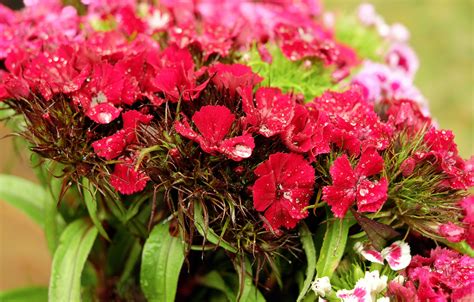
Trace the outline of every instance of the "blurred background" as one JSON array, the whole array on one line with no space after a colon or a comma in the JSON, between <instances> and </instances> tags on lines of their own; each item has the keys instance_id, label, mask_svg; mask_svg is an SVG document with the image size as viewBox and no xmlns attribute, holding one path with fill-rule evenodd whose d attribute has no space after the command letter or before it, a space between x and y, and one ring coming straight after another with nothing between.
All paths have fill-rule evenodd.
<instances>
[{"instance_id":1,"label":"blurred background","mask_svg":"<svg viewBox=\"0 0 474 302\"><path fill-rule=\"evenodd\" d=\"M420 66L415 82L429 101L432 113L441 128L450 129L455 133L461 156L467 158L474 154L474 9L474 0L373 0L368 2L374 4L377 10L385 19L388 24L396 22L404 24L411 31L411 44L419 56ZM47 285L49 276L49 267L51 259L48 252L42 231L24 215L0 200L0 290L32 285ZM22 150L15 149L14 138L5 136L11 132L0 123L0 173L13 174L35 180L28 163L29 158L18 156ZM339 14L353 13L362 1L350 0L323 1L325 8ZM8 3L18 6L18 1L10 0L0 0L2 4Z\"/></svg>"}]
</instances>

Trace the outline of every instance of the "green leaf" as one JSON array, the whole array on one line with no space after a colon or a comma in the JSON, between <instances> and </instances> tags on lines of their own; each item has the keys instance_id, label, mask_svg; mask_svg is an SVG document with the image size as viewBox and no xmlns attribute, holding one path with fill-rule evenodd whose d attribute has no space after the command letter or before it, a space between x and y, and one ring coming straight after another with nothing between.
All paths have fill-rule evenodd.
<instances>
[{"instance_id":1,"label":"green leaf","mask_svg":"<svg viewBox=\"0 0 474 302\"><path fill-rule=\"evenodd\" d=\"M305 223L302 223L300 229L300 238L306 255L307 261L307 265L306 278L304 282L303 286L297 299L297 301L301 301L305 296L309 289L314 278L316 269L316 253L315 246L313 240L312 234Z\"/></svg>"},{"instance_id":2,"label":"green leaf","mask_svg":"<svg viewBox=\"0 0 474 302\"><path fill-rule=\"evenodd\" d=\"M97 228L85 220L81 219L69 224L61 236L59 245L53 257L52 268L49 287L49 302L72 302L81 301L81 277L83 269L91 249L97 236L98 232Z\"/></svg>"},{"instance_id":3,"label":"green leaf","mask_svg":"<svg viewBox=\"0 0 474 302\"><path fill-rule=\"evenodd\" d=\"M227 285L225 281L220 274L216 271L211 271L206 275L199 280L199 282L203 285L220 291L225 294L226 297L228 301L232 302L236 301L236 297L234 293L231 288Z\"/></svg>"},{"instance_id":4,"label":"green leaf","mask_svg":"<svg viewBox=\"0 0 474 302\"><path fill-rule=\"evenodd\" d=\"M48 302L48 289L44 287L29 287L27 288L21 288L7 291L0 293L0 301L5 302Z\"/></svg>"},{"instance_id":5,"label":"green leaf","mask_svg":"<svg viewBox=\"0 0 474 302\"><path fill-rule=\"evenodd\" d=\"M238 253L237 249L217 235L211 228L206 228L206 224L204 221L201 204L197 201L194 205L194 223L200 235L204 237L208 241L225 249L233 253Z\"/></svg>"},{"instance_id":6,"label":"green leaf","mask_svg":"<svg viewBox=\"0 0 474 302\"><path fill-rule=\"evenodd\" d=\"M64 230L65 224L62 218L59 213L58 209L58 205L62 183L63 180L61 178L57 178L47 174L46 170L46 177L49 179L48 184L48 196L44 202L44 213L45 225L44 229L45 235L50 252L54 255L56 249L59 244L59 240L60 236ZM55 219L55 217L59 217L61 219Z\"/></svg>"},{"instance_id":7,"label":"green leaf","mask_svg":"<svg viewBox=\"0 0 474 302\"><path fill-rule=\"evenodd\" d=\"M394 238L401 235L390 226L376 221L368 218L365 216L358 213L354 210L350 210L358 223L366 233L370 241L376 250L380 251L386 246L387 242Z\"/></svg>"},{"instance_id":8,"label":"green leaf","mask_svg":"<svg viewBox=\"0 0 474 302\"><path fill-rule=\"evenodd\" d=\"M84 197L84 201L85 203L91 219L94 224L97 228L100 234L109 241L111 240L102 225L98 217L97 207L96 192L92 185L91 187L90 181L86 178L83 178L82 184L83 188L82 192Z\"/></svg>"},{"instance_id":9,"label":"green leaf","mask_svg":"<svg viewBox=\"0 0 474 302\"><path fill-rule=\"evenodd\" d=\"M334 219L330 213L328 213L328 218L326 224L326 230L316 267L317 271L317 277L322 277L326 276L331 278L339 263L344 253L350 226L355 222L349 212L344 219Z\"/></svg>"},{"instance_id":10,"label":"green leaf","mask_svg":"<svg viewBox=\"0 0 474 302\"><path fill-rule=\"evenodd\" d=\"M243 264L242 261L238 261L234 262L235 268L239 276L239 295L237 299L240 302L264 302L266 301L264 297L258 289L254 284L253 277L252 268L249 260L246 258Z\"/></svg>"},{"instance_id":11,"label":"green leaf","mask_svg":"<svg viewBox=\"0 0 474 302\"><path fill-rule=\"evenodd\" d=\"M0 199L20 210L27 215L42 228L44 227L43 204L44 201L48 196L47 192L40 186L28 180L11 175L0 175Z\"/></svg>"},{"instance_id":12,"label":"green leaf","mask_svg":"<svg viewBox=\"0 0 474 302\"><path fill-rule=\"evenodd\" d=\"M176 293L180 271L184 261L185 256L184 249L184 244L180 238L171 236L169 229L169 222L155 225L143 248L140 281L143 292L148 301L170 302L174 301Z\"/></svg>"}]
</instances>

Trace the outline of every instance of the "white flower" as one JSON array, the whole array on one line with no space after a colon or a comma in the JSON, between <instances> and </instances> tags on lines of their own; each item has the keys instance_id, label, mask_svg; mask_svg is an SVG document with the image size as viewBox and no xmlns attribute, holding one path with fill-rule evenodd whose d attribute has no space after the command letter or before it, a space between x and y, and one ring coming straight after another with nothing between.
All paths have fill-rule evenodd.
<instances>
[{"instance_id":1,"label":"white flower","mask_svg":"<svg viewBox=\"0 0 474 302\"><path fill-rule=\"evenodd\" d=\"M369 302L376 302L376 296L383 291L387 287L387 283L388 279L387 276L380 276L380 272L376 270L371 272L366 272L364 278L358 280L353 290L348 290L344 289L336 292L336 296L340 298L344 302L356 302L360 301Z\"/></svg>"},{"instance_id":2,"label":"white flower","mask_svg":"<svg viewBox=\"0 0 474 302\"><path fill-rule=\"evenodd\" d=\"M354 246L354 250L358 253L362 255L365 259L371 262L383 264L383 258L387 261L391 269L395 271L401 270L405 268L410 264L411 260L410 248L408 244L402 241L396 241L389 246L385 248L380 252L370 247L364 247L363 243L357 242Z\"/></svg>"},{"instance_id":3,"label":"white flower","mask_svg":"<svg viewBox=\"0 0 474 302\"><path fill-rule=\"evenodd\" d=\"M320 278L316 278L313 282L311 286L312 290L314 291L316 295L321 297L325 297L325 295L331 291L331 285L330 281L328 277L324 277Z\"/></svg>"}]
</instances>

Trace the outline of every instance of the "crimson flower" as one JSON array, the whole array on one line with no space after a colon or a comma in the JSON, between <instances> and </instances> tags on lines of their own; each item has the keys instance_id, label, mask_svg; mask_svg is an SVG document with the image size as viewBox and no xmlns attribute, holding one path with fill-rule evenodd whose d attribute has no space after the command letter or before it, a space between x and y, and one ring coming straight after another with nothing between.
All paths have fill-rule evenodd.
<instances>
[{"instance_id":1,"label":"crimson flower","mask_svg":"<svg viewBox=\"0 0 474 302\"><path fill-rule=\"evenodd\" d=\"M265 212L264 215L268 222L267 228L269 227L278 234L278 230L282 227L289 229L294 228L300 219L305 218L308 214L304 209L309 203L310 198L313 194L315 178L315 170L302 156L294 153L276 153L269 156L269 159L259 165L254 172L258 177L252 188L253 194L253 200L255 209L260 212Z\"/></svg>"},{"instance_id":2,"label":"crimson flower","mask_svg":"<svg viewBox=\"0 0 474 302\"><path fill-rule=\"evenodd\" d=\"M146 115L138 111L134 110L130 110L122 114L123 124L123 129L119 130L114 134L110 136L105 137L92 143L92 147L93 147L96 154L108 160L113 159L121 155L126 146L136 142L136 129L138 125L142 123L147 124L152 120L153 116L151 115Z\"/></svg>"},{"instance_id":3,"label":"crimson flower","mask_svg":"<svg viewBox=\"0 0 474 302\"><path fill-rule=\"evenodd\" d=\"M328 118L324 113L302 105L298 104L295 107L293 118L288 126L281 135L284 143L291 151L304 153L308 152L311 159L320 154L327 153L330 151L330 141L331 129Z\"/></svg>"},{"instance_id":4,"label":"crimson flower","mask_svg":"<svg viewBox=\"0 0 474 302\"><path fill-rule=\"evenodd\" d=\"M140 170L136 169L134 160L130 158L123 158L123 161L115 165L114 170L110 177L110 184L119 192L126 195L130 195L134 193L142 191L145 187L149 179L145 173Z\"/></svg>"},{"instance_id":5,"label":"crimson flower","mask_svg":"<svg viewBox=\"0 0 474 302\"><path fill-rule=\"evenodd\" d=\"M195 132L190 125L185 116L183 116L183 122L177 121L174 125L176 131L183 136L192 140L198 143L203 151L207 153L214 154L220 153L225 155L235 161L239 161L246 158L250 157L255 146L254 139L250 134L246 133L242 135L226 139L225 138L229 133L235 120L235 116L230 111L227 107L223 106L204 106L192 116L192 121L200 133Z\"/></svg>"},{"instance_id":6,"label":"crimson flower","mask_svg":"<svg viewBox=\"0 0 474 302\"><path fill-rule=\"evenodd\" d=\"M383 150L389 145L391 136L393 131L390 125L381 122L371 103L364 99L361 91L358 86L352 86L349 90L339 93L330 91L326 92L320 97L316 98L309 106L321 111L326 112L329 116L333 127L331 140L340 147L346 150L352 155L359 155L363 149L370 146L374 147L378 150Z\"/></svg>"},{"instance_id":7,"label":"crimson flower","mask_svg":"<svg viewBox=\"0 0 474 302\"><path fill-rule=\"evenodd\" d=\"M333 181L332 185L323 188L323 200L327 202L331 209L335 217L343 218L348 210L355 201L359 212L375 212L379 210L387 199L387 193L388 183L386 178L383 178L379 181L371 181L367 178L381 172L385 163L382 158L375 149L369 148L363 152L355 169L353 169L347 156L343 155L337 158L330 169L330 173Z\"/></svg>"},{"instance_id":8,"label":"crimson flower","mask_svg":"<svg viewBox=\"0 0 474 302\"><path fill-rule=\"evenodd\" d=\"M171 101L176 102L181 98L186 101L189 101L198 97L201 91L206 87L209 80L197 85L196 81L202 72L194 72L194 62L190 53L187 49L179 49L176 45L172 45L165 50L162 55L161 65L161 69L158 70L154 82L157 91L165 94Z\"/></svg>"},{"instance_id":9,"label":"crimson flower","mask_svg":"<svg viewBox=\"0 0 474 302\"><path fill-rule=\"evenodd\" d=\"M220 89L227 89L231 97L233 97L237 91L237 87L242 89L248 86L252 87L261 82L263 78L252 72L251 68L245 65L239 64L225 64L219 63L209 68L208 70L212 78L212 82Z\"/></svg>"},{"instance_id":10,"label":"crimson flower","mask_svg":"<svg viewBox=\"0 0 474 302\"><path fill-rule=\"evenodd\" d=\"M280 133L289 125L294 113L295 100L287 94L282 94L280 89L274 88L259 88L255 94L256 106L254 103L250 86L245 89L241 90L243 111L247 114L244 119L244 123L255 127L257 132L266 137L270 137Z\"/></svg>"}]
</instances>

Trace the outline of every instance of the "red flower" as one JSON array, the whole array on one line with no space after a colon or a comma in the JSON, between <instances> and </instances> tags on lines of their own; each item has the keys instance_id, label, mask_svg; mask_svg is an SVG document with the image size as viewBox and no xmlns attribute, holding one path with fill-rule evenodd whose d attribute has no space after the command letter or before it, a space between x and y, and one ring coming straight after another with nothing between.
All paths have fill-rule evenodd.
<instances>
[{"instance_id":1,"label":"red flower","mask_svg":"<svg viewBox=\"0 0 474 302\"><path fill-rule=\"evenodd\" d=\"M340 93L329 91L324 93L321 97L316 98L309 106L326 113L329 115L333 127L332 134L332 141L342 148L346 150L352 155L358 155L365 148L370 146L374 147L378 150L384 150L389 144L392 130L390 126L381 122L378 116L374 110L373 104L367 102L364 98L358 86L352 86L350 90Z\"/></svg>"},{"instance_id":2,"label":"red flower","mask_svg":"<svg viewBox=\"0 0 474 302\"><path fill-rule=\"evenodd\" d=\"M253 137L249 134L242 134L244 135L225 139L229 133L235 120L235 117L226 106L204 106L192 116L192 121L199 131L199 133L195 132L189 124L185 116L183 116L183 122L176 121L174 126L177 132L187 138L199 143L201 148L204 152L212 154L221 153L234 160L237 161L250 157L255 146Z\"/></svg>"},{"instance_id":3,"label":"red flower","mask_svg":"<svg viewBox=\"0 0 474 302\"><path fill-rule=\"evenodd\" d=\"M295 103L294 99L286 94L282 94L280 89L274 88L259 88L255 94L256 106L255 105L252 96L251 88L248 87L242 91L241 90L243 111L247 114L243 122L257 128L257 132L266 137L270 137L280 133L288 126L293 116Z\"/></svg>"},{"instance_id":4,"label":"red flower","mask_svg":"<svg viewBox=\"0 0 474 302\"><path fill-rule=\"evenodd\" d=\"M252 87L261 82L263 78L252 72L251 68L245 65L239 64L222 64L220 63L213 66L208 69L212 79L212 81L220 90L225 89L229 90L230 98L234 96L238 88L242 89L248 86Z\"/></svg>"},{"instance_id":5,"label":"red flower","mask_svg":"<svg viewBox=\"0 0 474 302\"><path fill-rule=\"evenodd\" d=\"M295 107L293 118L288 126L281 135L284 143L291 151L304 153L308 152L311 159L320 154L330 152L330 139L331 131L328 117L322 112L316 110L312 110L305 106L297 104Z\"/></svg>"},{"instance_id":6,"label":"red flower","mask_svg":"<svg viewBox=\"0 0 474 302\"><path fill-rule=\"evenodd\" d=\"M161 67L157 72L154 82L157 91L162 92L173 102L177 102L181 98L186 101L189 101L198 97L201 91L207 86L208 80L199 85L195 82L202 72L194 72L194 63L190 52L186 49L181 49L174 45L172 45L165 50L162 55Z\"/></svg>"},{"instance_id":7,"label":"red flower","mask_svg":"<svg viewBox=\"0 0 474 302\"><path fill-rule=\"evenodd\" d=\"M264 215L268 222L268 226L275 231L282 227L289 229L294 228L298 221L306 217L308 213L303 211L308 204L310 199L313 194L315 178L315 169L300 155L292 153L276 153L271 155L268 160L260 164L254 171L258 178L252 188L254 205L255 209L260 212L265 212Z\"/></svg>"},{"instance_id":8,"label":"red flower","mask_svg":"<svg viewBox=\"0 0 474 302\"><path fill-rule=\"evenodd\" d=\"M411 100L394 100L390 105L390 107L387 113L388 117L388 123L392 125L396 129L399 131L408 131L409 134L413 135L418 133L418 132L431 124L431 119L427 117L422 113L418 104Z\"/></svg>"},{"instance_id":9,"label":"red flower","mask_svg":"<svg viewBox=\"0 0 474 302\"><path fill-rule=\"evenodd\" d=\"M448 176L446 180L446 185L454 189L466 189L474 185L473 180L473 171L470 171L469 166L458 154L457 146L454 141L454 136L452 132L447 130L439 130L432 128L424 135L424 141L431 151L419 153L415 155L417 160L420 161L427 159L434 158L434 161L440 170Z\"/></svg>"},{"instance_id":10,"label":"red flower","mask_svg":"<svg viewBox=\"0 0 474 302\"><path fill-rule=\"evenodd\" d=\"M110 136L101 139L92 143L95 153L101 157L105 158L106 160L110 160L120 156L123 151L128 145L136 142L136 129L139 123L148 124L154 116L142 114L138 111L134 110L130 110L122 114L123 124L123 129Z\"/></svg>"},{"instance_id":11,"label":"red flower","mask_svg":"<svg viewBox=\"0 0 474 302\"><path fill-rule=\"evenodd\" d=\"M348 210L355 201L359 212L375 212L379 210L387 199L387 190L388 186L387 179L383 178L379 181L371 181L366 178L379 173L383 170L384 161L374 148L364 150L356 167L353 169L346 155L343 155L337 158L330 169L330 173L333 181L332 185L323 188L323 200L327 202L332 208L331 209L335 217L343 218Z\"/></svg>"},{"instance_id":12,"label":"red flower","mask_svg":"<svg viewBox=\"0 0 474 302\"><path fill-rule=\"evenodd\" d=\"M472 247L470 248L474 248L474 196L470 196L465 198L461 201L461 207L463 208L465 216L464 217L463 222L465 225L465 231L466 229L465 238L466 242Z\"/></svg>"},{"instance_id":13,"label":"red flower","mask_svg":"<svg viewBox=\"0 0 474 302\"><path fill-rule=\"evenodd\" d=\"M149 179L147 175L143 172L136 169L134 160L130 158L125 158L122 163L118 163L116 164L113 172L110 177L110 184L119 192L126 195L130 195L134 193L142 191L145 187Z\"/></svg>"}]
</instances>

